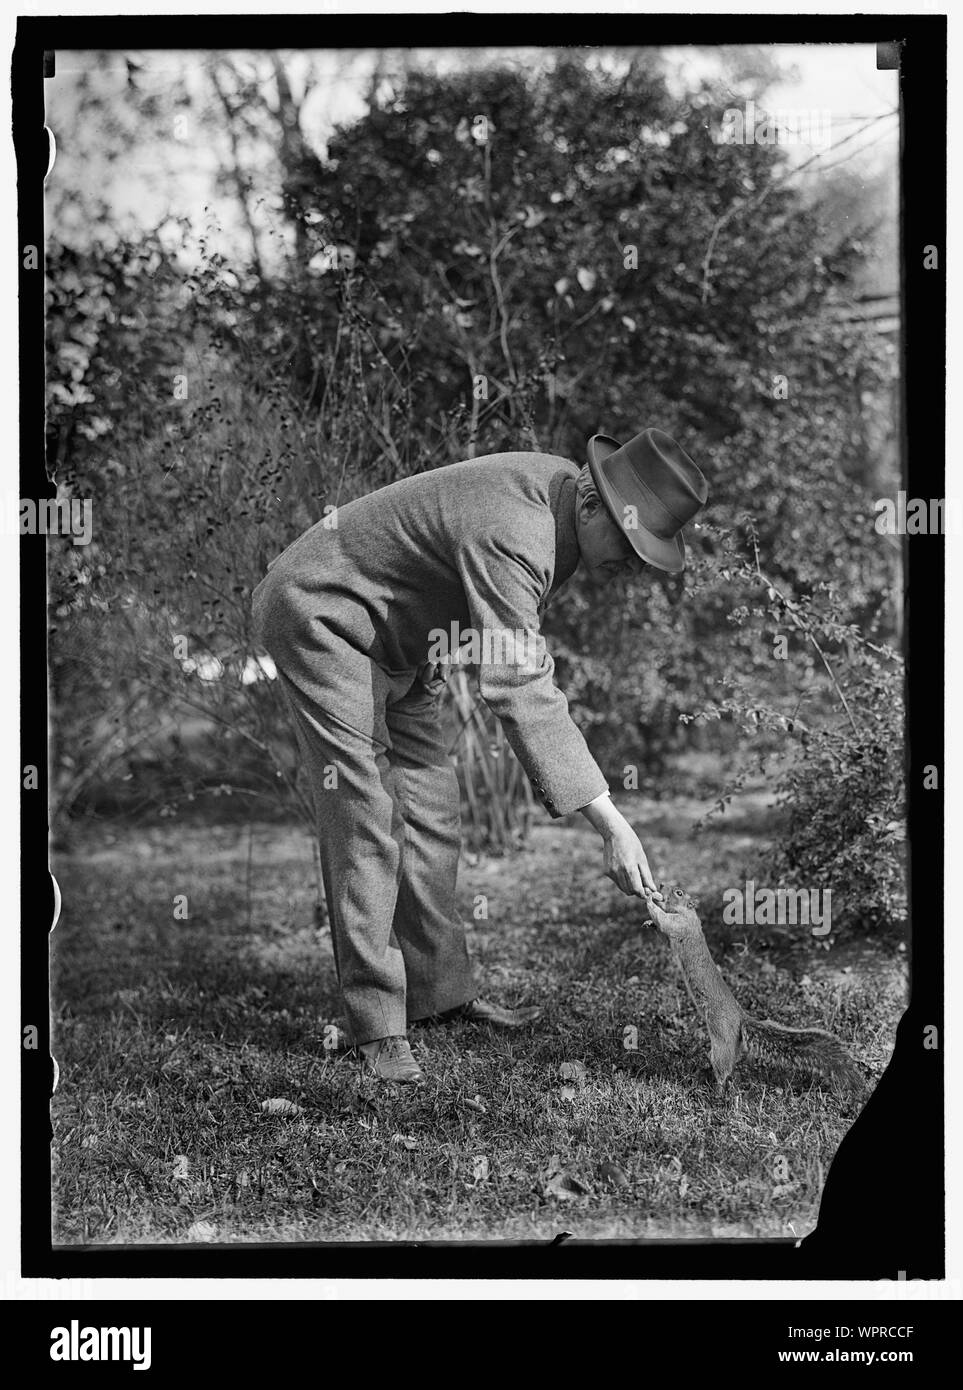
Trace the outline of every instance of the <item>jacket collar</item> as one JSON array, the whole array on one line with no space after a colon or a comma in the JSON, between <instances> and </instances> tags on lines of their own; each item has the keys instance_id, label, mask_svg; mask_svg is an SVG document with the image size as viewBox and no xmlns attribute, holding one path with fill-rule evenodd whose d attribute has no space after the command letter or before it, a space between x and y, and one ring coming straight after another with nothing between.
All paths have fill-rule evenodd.
<instances>
[{"instance_id":1,"label":"jacket collar","mask_svg":"<svg viewBox=\"0 0 963 1390\"><path fill-rule=\"evenodd\" d=\"M551 585L540 607L542 611L561 586L574 574L581 558L577 540L576 525L576 475L561 471L552 477L549 484L549 499L555 522L556 537L554 574Z\"/></svg>"}]
</instances>

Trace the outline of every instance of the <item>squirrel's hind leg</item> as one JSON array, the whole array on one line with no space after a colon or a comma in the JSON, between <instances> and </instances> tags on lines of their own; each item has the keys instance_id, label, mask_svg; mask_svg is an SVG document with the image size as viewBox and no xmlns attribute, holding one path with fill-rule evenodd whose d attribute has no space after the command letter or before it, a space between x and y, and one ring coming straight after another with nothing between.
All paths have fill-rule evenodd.
<instances>
[{"instance_id":1,"label":"squirrel's hind leg","mask_svg":"<svg viewBox=\"0 0 963 1390\"><path fill-rule=\"evenodd\" d=\"M735 1087L732 1075L721 1079L710 1065L704 1069L705 1084L711 1095L712 1102L720 1104L730 1099L734 1093Z\"/></svg>"},{"instance_id":2,"label":"squirrel's hind leg","mask_svg":"<svg viewBox=\"0 0 963 1390\"><path fill-rule=\"evenodd\" d=\"M741 1020L733 1022L728 1021L722 1022L717 1018L707 1018L710 1040L710 1061L720 1092L724 1090L745 1050L745 1041L741 1024Z\"/></svg>"}]
</instances>

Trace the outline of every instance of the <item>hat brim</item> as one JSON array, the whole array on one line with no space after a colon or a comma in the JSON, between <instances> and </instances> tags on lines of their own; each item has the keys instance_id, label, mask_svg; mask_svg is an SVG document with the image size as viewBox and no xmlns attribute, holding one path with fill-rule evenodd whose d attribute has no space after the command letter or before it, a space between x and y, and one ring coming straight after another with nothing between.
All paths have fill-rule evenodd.
<instances>
[{"instance_id":1,"label":"hat brim","mask_svg":"<svg viewBox=\"0 0 963 1390\"><path fill-rule=\"evenodd\" d=\"M639 522L629 530L624 523L624 508L632 503L612 486L600 467L602 461L622 447L618 440L600 433L588 441L587 461L595 486L613 519L636 553L648 563L666 572L677 573L685 569L686 549L681 530L670 542L655 535Z\"/></svg>"}]
</instances>

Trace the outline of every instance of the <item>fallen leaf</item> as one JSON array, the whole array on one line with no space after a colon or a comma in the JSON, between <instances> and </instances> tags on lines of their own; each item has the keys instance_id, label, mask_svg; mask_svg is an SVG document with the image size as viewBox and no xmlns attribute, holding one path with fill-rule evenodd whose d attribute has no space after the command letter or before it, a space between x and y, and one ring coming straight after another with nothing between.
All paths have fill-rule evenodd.
<instances>
[{"instance_id":1,"label":"fallen leaf","mask_svg":"<svg viewBox=\"0 0 963 1390\"><path fill-rule=\"evenodd\" d=\"M546 1197L554 1196L566 1199L589 1195L589 1188L573 1175L566 1172L559 1172L550 1177L543 1187L543 1194Z\"/></svg>"},{"instance_id":2,"label":"fallen leaf","mask_svg":"<svg viewBox=\"0 0 963 1390\"><path fill-rule=\"evenodd\" d=\"M171 1177L172 1181L180 1181L189 1179L190 1165L190 1161L188 1156L184 1154L177 1154L173 1161Z\"/></svg>"},{"instance_id":3,"label":"fallen leaf","mask_svg":"<svg viewBox=\"0 0 963 1390\"><path fill-rule=\"evenodd\" d=\"M487 1180L489 1176L489 1162L487 1156L481 1155L473 1157L473 1177L476 1182Z\"/></svg>"},{"instance_id":4,"label":"fallen leaf","mask_svg":"<svg viewBox=\"0 0 963 1390\"><path fill-rule=\"evenodd\" d=\"M483 1115L487 1113L487 1109L480 1097L476 1095L473 1099L464 1098L460 1103L465 1107Z\"/></svg>"},{"instance_id":5,"label":"fallen leaf","mask_svg":"<svg viewBox=\"0 0 963 1390\"><path fill-rule=\"evenodd\" d=\"M187 1229L186 1236L187 1240L204 1241L210 1241L215 1239L217 1235L217 1229L212 1223L204 1221L196 1221Z\"/></svg>"},{"instance_id":6,"label":"fallen leaf","mask_svg":"<svg viewBox=\"0 0 963 1390\"><path fill-rule=\"evenodd\" d=\"M414 1150L417 1146L417 1139L413 1136L400 1133L396 1133L391 1138L390 1142L392 1145L401 1146L408 1150Z\"/></svg>"},{"instance_id":7,"label":"fallen leaf","mask_svg":"<svg viewBox=\"0 0 963 1390\"><path fill-rule=\"evenodd\" d=\"M679 1184L679 1195L681 1199L685 1198L689 1189L689 1181L687 1175L683 1174Z\"/></svg>"},{"instance_id":8,"label":"fallen leaf","mask_svg":"<svg viewBox=\"0 0 963 1390\"><path fill-rule=\"evenodd\" d=\"M560 1099L564 1101L575 1101L577 1093L574 1087L568 1086L563 1086L560 1090Z\"/></svg>"},{"instance_id":9,"label":"fallen leaf","mask_svg":"<svg viewBox=\"0 0 963 1390\"><path fill-rule=\"evenodd\" d=\"M563 1080L573 1081L583 1085L588 1074L587 1069L580 1060L563 1062L560 1066L560 1075Z\"/></svg>"},{"instance_id":10,"label":"fallen leaf","mask_svg":"<svg viewBox=\"0 0 963 1390\"><path fill-rule=\"evenodd\" d=\"M282 1098L271 1098L261 1102L260 1109L263 1113L275 1115L290 1116L296 1116L304 1113L302 1107L292 1101Z\"/></svg>"},{"instance_id":11,"label":"fallen leaf","mask_svg":"<svg viewBox=\"0 0 963 1390\"><path fill-rule=\"evenodd\" d=\"M600 1166L599 1175L602 1180L614 1186L621 1187L629 1185L629 1180L623 1169L612 1161L606 1161Z\"/></svg>"}]
</instances>

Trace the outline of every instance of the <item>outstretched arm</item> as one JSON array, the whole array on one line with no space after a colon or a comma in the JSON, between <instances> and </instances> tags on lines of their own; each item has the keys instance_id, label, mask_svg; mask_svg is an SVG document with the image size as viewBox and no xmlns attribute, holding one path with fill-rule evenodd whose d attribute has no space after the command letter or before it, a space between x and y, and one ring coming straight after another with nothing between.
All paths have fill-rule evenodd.
<instances>
[{"instance_id":1,"label":"outstretched arm","mask_svg":"<svg viewBox=\"0 0 963 1390\"><path fill-rule=\"evenodd\" d=\"M480 529L455 559L464 588L473 625L484 648L479 667L479 687L482 698L499 720L534 789L554 819L569 814L607 790L607 782L569 713L567 700L554 681L554 664L541 635L538 608L552 575L524 556L521 543Z\"/></svg>"}]
</instances>

